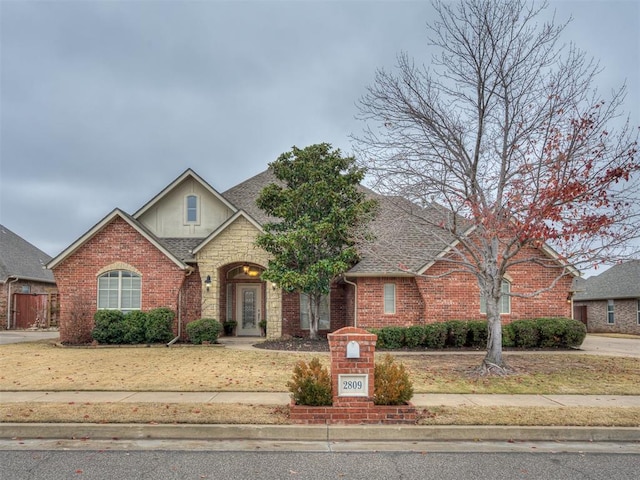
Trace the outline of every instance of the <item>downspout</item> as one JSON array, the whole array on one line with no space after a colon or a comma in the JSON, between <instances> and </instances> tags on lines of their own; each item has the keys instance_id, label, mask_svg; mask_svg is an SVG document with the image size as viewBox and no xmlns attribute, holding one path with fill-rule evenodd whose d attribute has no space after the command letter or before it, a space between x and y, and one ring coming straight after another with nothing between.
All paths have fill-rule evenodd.
<instances>
[{"instance_id":1,"label":"downspout","mask_svg":"<svg viewBox=\"0 0 640 480\"><path fill-rule=\"evenodd\" d=\"M348 280L347 279L347 278L343 276L343 278L344 282L354 287L354 327L358 328L357 327L357 320L358 300L358 293L357 284Z\"/></svg>"},{"instance_id":2,"label":"downspout","mask_svg":"<svg viewBox=\"0 0 640 480\"><path fill-rule=\"evenodd\" d=\"M179 340L181 336L182 316L182 287L181 287L178 294L178 304L177 313L178 325L177 336L165 345L169 347ZM189 276L194 272L194 268L188 267L186 275L185 273L185 278Z\"/></svg>"},{"instance_id":3,"label":"downspout","mask_svg":"<svg viewBox=\"0 0 640 480\"><path fill-rule=\"evenodd\" d=\"M6 329L8 330L10 329L11 315L11 284L17 282L19 279L19 277L15 276L13 281L7 281L13 276L9 276L8 275L6 285L7 283L7 316Z\"/></svg>"}]
</instances>

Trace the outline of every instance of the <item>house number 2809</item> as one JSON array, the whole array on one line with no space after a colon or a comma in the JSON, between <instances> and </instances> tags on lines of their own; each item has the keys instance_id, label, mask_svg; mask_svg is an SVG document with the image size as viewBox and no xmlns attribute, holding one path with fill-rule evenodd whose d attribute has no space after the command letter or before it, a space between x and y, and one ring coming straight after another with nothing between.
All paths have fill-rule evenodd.
<instances>
[{"instance_id":1,"label":"house number 2809","mask_svg":"<svg viewBox=\"0 0 640 480\"><path fill-rule=\"evenodd\" d=\"M362 389L364 385L362 380L343 380L342 384L342 388L344 391L357 390L362 390Z\"/></svg>"},{"instance_id":2,"label":"house number 2809","mask_svg":"<svg viewBox=\"0 0 640 480\"><path fill-rule=\"evenodd\" d=\"M368 375L364 374L340 374L338 380L338 396L351 396L366 397L368 394Z\"/></svg>"}]
</instances>

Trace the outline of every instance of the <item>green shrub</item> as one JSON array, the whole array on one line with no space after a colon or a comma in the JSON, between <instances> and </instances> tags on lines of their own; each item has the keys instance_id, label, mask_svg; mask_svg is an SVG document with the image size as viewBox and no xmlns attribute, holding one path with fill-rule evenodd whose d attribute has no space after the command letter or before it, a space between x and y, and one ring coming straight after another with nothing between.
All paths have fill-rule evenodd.
<instances>
[{"instance_id":1,"label":"green shrub","mask_svg":"<svg viewBox=\"0 0 640 480\"><path fill-rule=\"evenodd\" d=\"M566 325L563 339L564 347L569 348L576 348L580 346L583 342L586 336L587 332L586 326L582 322L578 320L572 319L565 319L565 325Z\"/></svg>"},{"instance_id":2,"label":"green shrub","mask_svg":"<svg viewBox=\"0 0 640 480\"><path fill-rule=\"evenodd\" d=\"M170 341L173 337L173 321L175 317L175 313L171 310L163 307L149 311L147 315L147 321L145 327L145 341L148 343L164 343Z\"/></svg>"},{"instance_id":3,"label":"green shrub","mask_svg":"<svg viewBox=\"0 0 640 480\"><path fill-rule=\"evenodd\" d=\"M376 344L376 348L379 349L385 349L384 340L380 335L380 329L378 328L371 328L367 330L368 332L377 336Z\"/></svg>"},{"instance_id":4,"label":"green shrub","mask_svg":"<svg viewBox=\"0 0 640 480\"><path fill-rule=\"evenodd\" d=\"M308 364L302 360L296 363L291 381L287 382L287 386L292 395L294 402L299 405L320 406L332 405L332 393L331 378L327 368L322 366L318 358L314 356Z\"/></svg>"},{"instance_id":5,"label":"green shrub","mask_svg":"<svg viewBox=\"0 0 640 480\"><path fill-rule=\"evenodd\" d=\"M487 346L488 334L488 322L484 320L468 321L467 324L467 337L466 341L465 346L475 348L483 348Z\"/></svg>"},{"instance_id":6,"label":"green shrub","mask_svg":"<svg viewBox=\"0 0 640 480\"><path fill-rule=\"evenodd\" d=\"M539 336L538 329L534 321L530 320L518 320L510 324L514 334L514 342L516 347L523 348L536 348L539 343Z\"/></svg>"},{"instance_id":7,"label":"green shrub","mask_svg":"<svg viewBox=\"0 0 640 480\"><path fill-rule=\"evenodd\" d=\"M108 344L118 344L123 342L124 334L124 330L123 313L118 310L98 310L94 315L95 326L92 332L92 338L99 343Z\"/></svg>"},{"instance_id":8,"label":"green shrub","mask_svg":"<svg viewBox=\"0 0 640 480\"><path fill-rule=\"evenodd\" d=\"M423 344L425 336L425 328L421 325L413 325L405 329L404 336L404 342L407 347L411 348L415 348L420 346Z\"/></svg>"},{"instance_id":9,"label":"green shrub","mask_svg":"<svg viewBox=\"0 0 640 480\"><path fill-rule=\"evenodd\" d=\"M558 348L563 346L564 341L563 337L566 330L566 324L563 319L555 318L541 318L534 320L534 322L538 330L538 346L542 348Z\"/></svg>"},{"instance_id":10,"label":"green shrub","mask_svg":"<svg viewBox=\"0 0 640 480\"><path fill-rule=\"evenodd\" d=\"M424 325L424 339L423 343L426 348L431 349L444 349L445 347L448 331L448 326L444 323L433 323Z\"/></svg>"},{"instance_id":11,"label":"green shrub","mask_svg":"<svg viewBox=\"0 0 640 480\"><path fill-rule=\"evenodd\" d=\"M187 335L190 341L195 344L202 344L204 341L212 343L216 343L223 327L219 321L211 318L202 318L198 320L190 322L186 325L186 329Z\"/></svg>"},{"instance_id":12,"label":"green shrub","mask_svg":"<svg viewBox=\"0 0 640 480\"><path fill-rule=\"evenodd\" d=\"M413 395L413 386L403 364L395 364L392 355L387 354L382 363L376 363L374 370L374 404L379 405L398 405L407 403Z\"/></svg>"},{"instance_id":13,"label":"green shrub","mask_svg":"<svg viewBox=\"0 0 640 480\"><path fill-rule=\"evenodd\" d=\"M146 335L145 334L147 315L145 312L135 310L137 311L132 311L124 315L123 320L123 343L134 344L140 344L145 342Z\"/></svg>"},{"instance_id":14,"label":"green shrub","mask_svg":"<svg viewBox=\"0 0 640 480\"><path fill-rule=\"evenodd\" d=\"M405 329L402 327L384 327L379 330L378 336L378 340L382 338L382 347L377 347L383 349L401 349L404 345L404 333Z\"/></svg>"},{"instance_id":15,"label":"green shrub","mask_svg":"<svg viewBox=\"0 0 640 480\"><path fill-rule=\"evenodd\" d=\"M507 324L502 326L502 346L508 348L515 347L515 333L512 324Z\"/></svg>"},{"instance_id":16,"label":"green shrub","mask_svg":"<svg viewBox=\"0 0 640 480\"><path fill-rule=\"evenodd\" d=\"M466 344L467 338L468 327L465 321L452 320L445 322L447 329L447 336L446 345L450 347L454 347L458 348L462 347Z\"/></svg>"}]
</instances>

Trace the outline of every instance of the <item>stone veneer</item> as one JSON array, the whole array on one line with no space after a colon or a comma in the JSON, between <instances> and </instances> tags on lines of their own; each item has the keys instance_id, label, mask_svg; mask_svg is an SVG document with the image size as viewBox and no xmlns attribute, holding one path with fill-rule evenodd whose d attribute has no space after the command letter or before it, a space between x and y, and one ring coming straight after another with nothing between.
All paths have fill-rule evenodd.
<instances>
[{"instance_id":1,"label":"stone veneer","mask_svg":"<svg viewBox=\"0 0 640 480\"><path fill-rule=\"evenodd\" d=\"M221 269L226 265L237 263L251 263L266 268L269 257L267 252L255 246L255 240L260 230L244 217L240 216L222 232L214 238L201 250L196 255L202 280L208 275L211 276L212 283L208 292L203 288L202 305L202 317L221 319L220 303L221 291ZM281 336L282 326L281 289L274 288L274 284L267 282L266 299L267 338L277 338Z\"/></svg>"}]
</instances>

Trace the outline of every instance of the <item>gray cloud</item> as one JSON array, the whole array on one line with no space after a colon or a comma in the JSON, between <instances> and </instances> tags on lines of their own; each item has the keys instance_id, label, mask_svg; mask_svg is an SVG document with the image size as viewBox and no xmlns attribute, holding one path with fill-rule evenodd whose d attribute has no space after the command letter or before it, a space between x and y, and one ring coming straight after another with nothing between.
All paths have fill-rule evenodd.
<instances>
[{"instance_id":1,"label":"gray cloud","mask_svg":"<svg viewBox=\"0 0 640 480\"><path fill-rule=\"evenodd\" d=\"M429 63L425 25L433 18L428 2L373 1L327 2L286 1L246 2L189 1L149 1L0 1L0 72L0 222L51 255L56 255L116 206L132 213L189 166L221 191L265 169L268 163L290 147L326 141L350 154L349 134L359 132L363 126L355 120L355 103L380 67L391 68L399 51L406 51L419 62ZM601 60L604 69L599 84L604 93L626 81L630 90L626 105L635 124L640 124L637 107L640 103L640 6L637 2L565 1L552 3L561 20L573 14L575 20L567 29L566 38Z\"/></svg>"}]
</instances>

